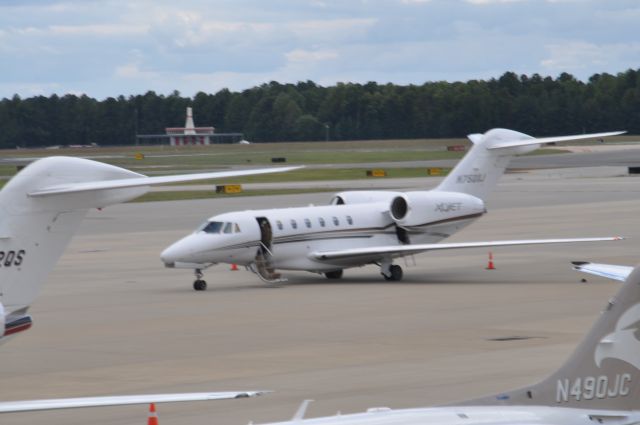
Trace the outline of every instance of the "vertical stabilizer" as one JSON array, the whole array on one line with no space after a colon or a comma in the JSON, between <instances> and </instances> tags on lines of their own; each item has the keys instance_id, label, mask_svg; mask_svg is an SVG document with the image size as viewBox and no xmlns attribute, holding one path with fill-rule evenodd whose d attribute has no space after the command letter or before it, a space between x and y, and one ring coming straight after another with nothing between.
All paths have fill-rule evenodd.
<instances>
[{"instance_id":1,"label":"vertical stabilizer","mask_svg":"<svg viewBox=\"0 0 640 425\"><path fill-rule=\"evenodd\" d=\"M152 185L288 171L300 167L283 167L248 170L235 170L181 175L148 177L122 168L86 159L66 157L50 157L35 161L11 179L0 191L0 305L4 310L4 314L0 311L5 327L14 333L25 329L31 319L25 313L37 295L41 286L61 255L89 209L100 208L132 200L146 193Z\"/></svg>"},{"instance_id":2,"label":"vertical stabilizer","mask_svg":"<svg viewBox=\"0 0 640 425\"><path fill-rule=\"evenodd\" d=\"M565 364L548 378L535 385L493 396L461 403L465 405L532 405L611 410L640 410L640 329L640 265L629 276L621 289L606 304L595 324Z\"/></svg>"},{"instance_id":3,"label":"vertical stabilizer","mask_svg":"<svg viewBox=\"0 0 640 425\"><path fill-rule=\"evenodd\" d=\"M504 173L509 163L514 156L532 151L538 148L537 144L529 145L529 141L536 140L531 136L511 130L503 129L493 129L483 134L474 134L467 136L474 143L470 150L436 189L441 191L465 193L484 200L493 189L499 179ZM524 141L527 145L496 149L489 148L496 143L506 141Z\"/></svg>"},{"instance_id":4,"label":"vertical stabilizer","mask_svg":"<svg viewBox=\"0 0 640 425\"><path fill-rule=\"evenodd\" d=\"M468 136L473 145L469 152L462 159L451 172L435 190L469 194L484 200L496 185L498 180L504 173L511 160L514 156L527 153L537 149L543 144L609 137L626 133L621 131L540 138L536 138L513 130L497 128L482 134L472 134Z\"/></svg>"},{"instance_id":5,"label":"vertical stabilizer","mask_svg":"<svg viewBox=\"0 0 640 425\"><path fill-rule=\"evenodd\" d=\"M82 192L46 197L31 197L29 194L42 188L65 184L101 180L110 180L137 177L142 176L121 168L84 159L61 157L51 157L36 161L28 166L8 182L0 192L0 301L8 314L28 307L35 298L43 282L61 255L89 209L121 201L121 197L117 199L113 196L125 193L129 198L138 196L146 191L146 188L139 188Z\"/></svg>"}]
</instances>

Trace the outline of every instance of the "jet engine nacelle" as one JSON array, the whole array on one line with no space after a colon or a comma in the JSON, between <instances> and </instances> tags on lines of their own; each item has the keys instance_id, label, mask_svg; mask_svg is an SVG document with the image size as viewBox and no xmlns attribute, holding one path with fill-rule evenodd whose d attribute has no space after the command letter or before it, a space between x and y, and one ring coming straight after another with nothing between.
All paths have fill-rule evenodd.
<instances>
[{"instance_id":1,"label":"jet engine nacelle","mask_svg":"<svg viewBox=\"0 0 640 425\"><path fill-rule=\"evenodd\" d=\"M331 202L332 205L345 205L382 202L389 202L396 197L402 195L402 192L390 191L346 191L335 194Z\"/></svg>"},{"instance_id":2,"label":"jet engine nacelle","mask_svg":"<svg viewBox=\"0 0 640 425\"><path fill-rule=\"evenodd\" d=\"M482 214L486 211L484 202L479 198L466 194L451 192L429 191L416 191L403 193L396 196L391 200L389 209L391 217L399 226L404 227L417 226L436 223L447 220L466 217L472 218Z\"/></svg>"}]
</instances>

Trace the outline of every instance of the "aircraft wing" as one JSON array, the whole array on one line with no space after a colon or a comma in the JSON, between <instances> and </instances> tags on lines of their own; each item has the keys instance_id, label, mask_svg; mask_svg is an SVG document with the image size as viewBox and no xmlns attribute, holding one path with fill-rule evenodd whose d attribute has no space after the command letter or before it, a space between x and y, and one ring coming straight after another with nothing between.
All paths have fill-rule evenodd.
<instances>
[{"instance_id":1,"label":"aircraft wing","mask_svg":"<svg viewBox=\"0 0 640 425\"><path fill-rule=\"evenodd\" d=\"M200 401L233 399L259 396L267 392L265 391L246 391L244 392L214 392L163 394L135 395L96 397L73 398L61 399L47 399L27 401L0 402L0 413L9 413L31 411L63 409L71 408L92 407L124 405L156 403Z\"/></svg>"},{"instance_id":2,"label":"aircraft wing","mask_svg":"<svg viewBox=\"0 0 640 425\"><path fill-rule=\"evenodd\" d=\"M369 258L373 260L385 257L396 257L429 251L453 249L474 248L506 246L521 245L555 244L560 243L594 242L623 240L623 237L599 237L597 238L544 239L530 240L516 240L473 242L451 243L418 244L410 245L396 245L326 251L317 251L309 254L311 258L321 261L342 260Z\"/></svg>"},{"instance_id":3,"label":"aircraft wing","mask_svg":"<svg viewBox=\"0 0 640 425\"><path fill-rule=\"evenodd\" d=\"M626 133L626 131L616 131L614 132L608 132L565 136L538 138L534 138L521 140L501 141L497 141L490 144L486 149L496 149L520 146L561 142L578 140L607 137Z\"/></svg>"},{"instance_id":4,"label":"aircraft wing","mask_svg":"<svg viewBox=\"0 0 640 425\"><path fill-rule=\"evenodd\" d=\"M189 174L181 175L148 177L141 174L137 177L77 183L68 183L42 188L29 193L28 196L33 197L37 197L60 194L82 192L100 190L130 188L162 184L176 183L221 178L282 172L303 168L302 166L293 166L291 167L282 167L258 169Z\"/></svg>"},{"instance_id":5,"label":"aircraft wing","mask_svg":"<svg viewBox=\"0 0 640 425\"><path fill-rule=\"evenodd\" d=\"M633 269L633 267L626 266L605 264L587 262L577 261L573 261L573 269L582 272L615 280L624 282Z\"/></svg>"}]
</instances>

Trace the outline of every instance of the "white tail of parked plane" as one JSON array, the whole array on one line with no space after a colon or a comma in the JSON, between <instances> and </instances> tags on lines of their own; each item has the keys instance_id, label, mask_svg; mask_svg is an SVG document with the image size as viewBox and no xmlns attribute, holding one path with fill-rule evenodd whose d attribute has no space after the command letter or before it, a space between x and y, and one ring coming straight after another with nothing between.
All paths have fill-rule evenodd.
<instances>
[{"instance_id":1,"label":"white tail of parked plane","mask_svg":"<svg viewBox=\"0 0 640 425\"><path fill-rule=\"evenodd\" d=\"M0 192L0 342L6 341L9 337L30 327L32 318L25 313L35 299L41 286L61 255L89 209L100 208L134 199L148 191L149 185L282 171L286 171L297 167L222 172L160 177L149 177L117 167L84 159L64 157L50 157L33 162L10 180ZM0 402L0 414L16 412L102 406L225 399L252 397L265 393L262 391L133 395L60 399L30 400Z\"/></svg>"},{"instance_id":2,"label":"white tail of parked plane","mask_svg":"<svg viewBox=\"0 0 640 425\"><path fill-rule=\"evenodd\" d=\"M538 384L512 391L463 403L465 405L493 405L498 404L524 406L529 405L625 411L640 410L640 321L640 267L636 267L617 294L608 300L596 322L576 349L562 367Z\"/></svg>"},{"instance_id":3,"label":"white tail of parked plane","mask_svg":"<svg viewBox=\"0 0 640 425\"><path fill-rule=\"evenodd\" d=\"M10 180L0 193L0 285L2 293L2 301L8 314L27 308L34 300L42 284L61 255L89 209L103 207L137 197L145 192L144 188L136 188L90 191L46 196L31 196L44 188L97 181L145 177L136 173L109 165L75 158L54 157L34 162Z\"/></svg>"},{"instance_id":4,"label":"white tail of parked plane","mask_svg":"<svg viewBox=\"0 0 640 425\"><path fill-rule=\"evenodd\" d=\"M66 157L50 157L35 161L10 180L0 191L0 303L4 311L0 339L30 327L31 320L26 311L37 295L41 286L59 258L88 211L93 208L100 208L134 199L148 191L150 185L283 171L298 167L271 168L255 170L230 171L174 176L149 177L118 167L85 159Z\"/></svg>"},{"instance_id":5,"label":"white tail of parked plane","mask_svg":"<svg viewBox=\"0 0 640 425\"><path fill-rule=\"evenodd\" d=\"M408 409L373 408L361 413L309 419L302 419L302 413L297 413L292 420L270 425L298 425L307 423L317 425L356 425L365 424L388 425L458 425L462 424L473 425L590 425L603 424L630 425L640 423L640 318L640 265L631 272L619 292L607 302L592 328L563 366L541 382L527 387L494 395L433 408L428 407ZM303 403L299 412L303 412L307 403Z\"/></svg>"},{"instance_id":6,"label":"white tail of parked plane","mask_svg":"<svg viewBox=\"0 0 640 425\"><path fill-rule=\"evenodd\" d=\"M484 200L496 185L499 179L504 173L509 163L514 156L524 154L538 149L542 144L598 138L617 135L625 133L624 131L542 138L537 138L512 130L497 128L482 134L472 134L468 136L474 145L470 150L435 190L439 191L465 193Z\"/></svg>"}]
</instances>

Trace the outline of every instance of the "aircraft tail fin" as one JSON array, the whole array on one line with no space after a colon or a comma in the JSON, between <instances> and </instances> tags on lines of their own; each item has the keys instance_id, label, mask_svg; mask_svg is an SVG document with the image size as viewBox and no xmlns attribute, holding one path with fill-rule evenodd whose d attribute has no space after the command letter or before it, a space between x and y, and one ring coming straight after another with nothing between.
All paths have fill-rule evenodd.
<instances>
[{"instance_id":1,"label":"aircraft tail fin","mask_svg":"<svg viewBox=\"0 0 640 425\"><path fill-rule=\"evenodd\" d=\"M629 276L617 294L608 301L594 325L567 361L556 372L537 384L508 392L465 402L457 405L529 405L583 408L606 410L640 410L640 329L640 266L637 266Z\"/></svg>"},{"instance_id":2,"label":"aircraft tail fin","mask_svg":"<svg viewBox=\"0 0 640 425\"><path fill-rule=\"evenodd\" d=\"M82 184L88 181L113 180L144 176L118 167L79 158L51 157L33 162L8 182L0 192L0 301L4 306L7 315L28 307L35 298L42 283L61 255L89 209L125 201L143 194L146 189L137 188L91 191L46 197L34 197L29 195L44 188L61 185Z\"/></svg>"},{"instance_id":3,"label":"aircraft tail fin","mask_svg":"<svg viewBox=\"0 0 640 425\"><path fill-rule=\"evenodd\" d=\"M442 191L466 193L484 200L495 186L498 180L504 173L509 163L514 156L530 152L536 149L542 144L604 137L622 134L625 132L613 132L541 138L537 138L512 130L497 128L482 134L472 134L468 136L474 145L436 189Z\"/></svg>"},{"instance_id":4,"label":"aircraft tail fin","mask_svg":"<svg viewBox=\"0 0 640 425\"><path fill-rule=\"evenodd\" d=\"M26 309L36 297L41 285L61 255L89 209L100 208L134 199L147 192L150 185L284 171L301 167L284 167L253 170L237 170L173 176L149 177L118 167L86 159L67 157L48 157L33 162L11 179L0 191L0 301L8 315L18 310Z\"/></svg>"}]
</instances>

